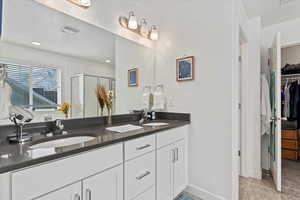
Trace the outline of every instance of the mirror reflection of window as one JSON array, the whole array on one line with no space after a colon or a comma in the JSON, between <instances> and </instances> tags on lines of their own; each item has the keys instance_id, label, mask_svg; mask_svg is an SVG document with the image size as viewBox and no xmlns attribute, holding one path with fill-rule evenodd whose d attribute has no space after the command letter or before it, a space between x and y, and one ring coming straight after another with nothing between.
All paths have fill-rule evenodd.
<instances>
[{"instance_id":1,"label":"mirror reflection of window","mask_svg":"<svg viewBox=\"0 0 300 200\"><path fill-rule=\"evenodd\" d=\"M7 64L7 81L12 88L12 96L11 100L12 104L27 108L32 108L33 110L44 109L56 109L58 104L60 104L60 97L61 93L60 88L60 79L59 70L55 68L47 67L31 67L19 65L11 64Z\"/></svg>"}]
</instances>

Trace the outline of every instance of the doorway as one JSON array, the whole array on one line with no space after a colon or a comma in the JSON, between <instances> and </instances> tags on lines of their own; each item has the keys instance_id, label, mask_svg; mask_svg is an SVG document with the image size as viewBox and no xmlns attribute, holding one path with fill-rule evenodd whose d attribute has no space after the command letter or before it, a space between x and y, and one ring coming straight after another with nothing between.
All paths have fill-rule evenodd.
<instances>
[{"instance_id":1,"label":"doorway","mask_svg":"<svg viewBox=\"0 0 300 200\"><path fill-rule=\"evenodd\" d=\"M298 183L300 176L299 148L300 110L300 45L292 45L294 46L283 47L281 50L281 77L282 107L282 148L281 146L282 154L282 191L286 194L292 193L297 194L300 198L300 189Z\"/></svg>"}]
</instances>

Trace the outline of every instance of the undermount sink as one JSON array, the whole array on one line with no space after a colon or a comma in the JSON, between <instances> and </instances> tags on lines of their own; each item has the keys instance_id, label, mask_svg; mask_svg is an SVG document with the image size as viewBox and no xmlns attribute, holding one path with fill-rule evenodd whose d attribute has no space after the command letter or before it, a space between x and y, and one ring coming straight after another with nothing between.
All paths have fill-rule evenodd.
<instances>
[{"instance_id":1,"label":"undermount sink","mask_svg":"<svg viewBox=\"0 0 300 200\"><path fill-rule=\"evenodd\" d=\"M68 146L76 144L80 144L95 139L95 137L89 136L73 136L75 137L70 137L66 138L53 140L45 142L40 143L30 146L31 149L51 148L52 148Z\"/></svg>"},{"instance_id":2,"label":"undermount sink","mask_svg":"<svg viewBox=\"0 0 300 200\"><path fill-rule=\"evenodd\" d=\"M143 125L145 126L165 126L169 124L170 123L158 122L152 122L154 123L149 123Z\"/></svg>"}]
</instances>

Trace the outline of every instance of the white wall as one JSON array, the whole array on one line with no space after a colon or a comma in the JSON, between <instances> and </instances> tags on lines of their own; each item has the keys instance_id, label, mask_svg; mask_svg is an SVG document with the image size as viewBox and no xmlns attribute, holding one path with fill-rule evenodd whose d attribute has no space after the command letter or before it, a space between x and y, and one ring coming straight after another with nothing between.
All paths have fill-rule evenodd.
<instances>
[{"instance_id":1,"label":"white wall","mask_svg":"<svg viewBox=\"0 0 300 200\"><path fill-rule=\"evenodd\" d=\"M156 10L156 13L164 13L159 21L160 33L160 39L157 44L156 77L156 82L164 84L166 90L167 96L173 100L171 107L169 104L169 111L180 112L187 112L191 113L192 119L189 136L189 178L190 190L205 199L234 199L232 180L238 178L232 176L233 173L232 152L234 132L233 123L233 111L237 111L237 105L233 96L234 92L232 87L233 81L236 53L234 47L238 42L236 33L235 20L233 23L233 3L229 2L205 0L201 1L188 1L183 3L179 1L165 1L160 3L162 10ZM176 82L176 59L185 55L190 55L195 56L195 80L188 82ZM168 12L162 11L168 6ZM182 12L183 9L188 12Z\"/></svg>"},{"instance_id":2,"label":"white wall","mask_svg":"<svg viewBox=\"0 0 300 200\"><path fill-rule=\"evenodd\" d=\"M121 38L117 36L115 43L115 55L116 89L116 93L117 97L116 102L116 113L121 114L127 113L131 110L142 110L142 94L144 86L149 85L153 85L153 69L154 53L153 49L147 48L126 39ZM134 68L138 68L138 87L128 87L128 70Z\"/></svg>"},{"instance_id":3,"label":"white wall","mask_svg":"<svg viewBox=\"0 0 300 200\"><path fill-rule=\"evenodd\" d=\"M55 67L61 70L62 84L62 102L66 101L70 103L70 78L74 75L80 73L111 77L114 77L115 69L114 71L114 66L102 63L98 63L80 58L77 58L45 51L39 50L1 41L0 44L0 61L4 61L10 63L20 64L32 66L38 66L36 65ZM35 121L43 120L43 116L47 113L36 113ZM58 114L53 113L53 119ZM62 117L59 111L58 116Z\"/></svg>"},{"instance_id":4,"label":"white wall","mask_svg":"<svg viewBox=\"0 0 300 200\"><path fill-rule=\"evenodd\" d=\"M282 67L283 67L287 64L299 64L300 62L300 46L294 46L292 47L283 48L282 51Z\"/></svg>"},{"instance_id":5,"label":"white wall","mask_svg":"<svg viewBox=\"0 0 300 200\"><path fill-rule=\"evenodd\" d=\"M261 62L260 57L261 33L261 18L256 18L248 21L247 43L248 65L243 70L243 77L242 75L244 85L242 93L242 113L245 109L246 112L245 119L243 122L244 127L243 132L242 142L245 147L245 153L242 152L242 160L244 160L244 166L242 166L244 169L244 176L256 178L261 179L261 133L260 106L261 102L260 95L260 86L261 88L260 79Z\"/></svg>"},{"instance_id":6,"label":"white wall","mask_svg":"<svg viewBox=\"0 0 300 200\"><path fill-rule=\"evenodd\" d=\"M281 37L282 45L284 46L288 46L298 44L300 44L300 28L298 28L300 25L300 18L297 19L288 21L270 26L267 27L262 30L262 37L263 37L262 41L263 47L268 48L271 46L275 36L277 32L281 32Z\"/></svg>"}]
</instances>

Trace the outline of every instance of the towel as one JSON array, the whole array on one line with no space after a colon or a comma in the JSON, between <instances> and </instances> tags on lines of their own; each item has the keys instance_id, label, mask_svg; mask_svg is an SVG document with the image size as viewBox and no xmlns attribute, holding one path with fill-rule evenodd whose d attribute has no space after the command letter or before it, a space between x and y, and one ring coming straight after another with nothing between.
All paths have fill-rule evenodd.
<instances>
[{"instance_id":1,"label":"towel","mask_svg":"<svg viewBox=\"0 0 300 200\"><path fill-rule=\"evenodd\" d=\"M122 126L109 127L105 129L107 130L120 133L126 133L126 132L138 130L143 129L143 127L129 124L125 125L120 125Z\"/></svg>"},{"instance_id":2,"label":"towel","mask_svg":"<svg viewBox=\"0 0 300 200\"><path fill-rule=\"evenodd\" d=\"M161 90L157 91L155 91L153 95L153 110L157 110L160 111L165 110L166 104L166 98L164 92Z\"/></svg>"},{"instance_id":3,"label":"towel","mask_svg":"<svg viewBox=\"0 0 300 200\"><path fill-rule=\"evenodd\" d=\"M150 110L152 105L151 106L151 101L152 95L150 91L147 92L147 91L143 93L142 98L142 100L143 108L141 109L146 110Z\"/></svg>"},{"instance_id":4,"label":"towel","mask_svg":"<svg viewBox=\"0 0 300 200\"><path fill-rule=\"evenodd\" d=\"M266 134L270 134L270 130L271 126L270 122L272 114L271 108L269 84L267 80L265 75L262 75L261 80L261 115L262 131L262 135Z\"/></svg>"},{"instance_id":5,"label":"towel","mask_svg":"<svg viewBox=\"0 0 300 200\"><path fill-rule=\"evenodd\" d=\"M9 117L9 109L11 105L11 98L12 90L8 83L4 83L4 85L2 86L0 86L0 119L8 119Z\"/></svg>"}]
</instances>

